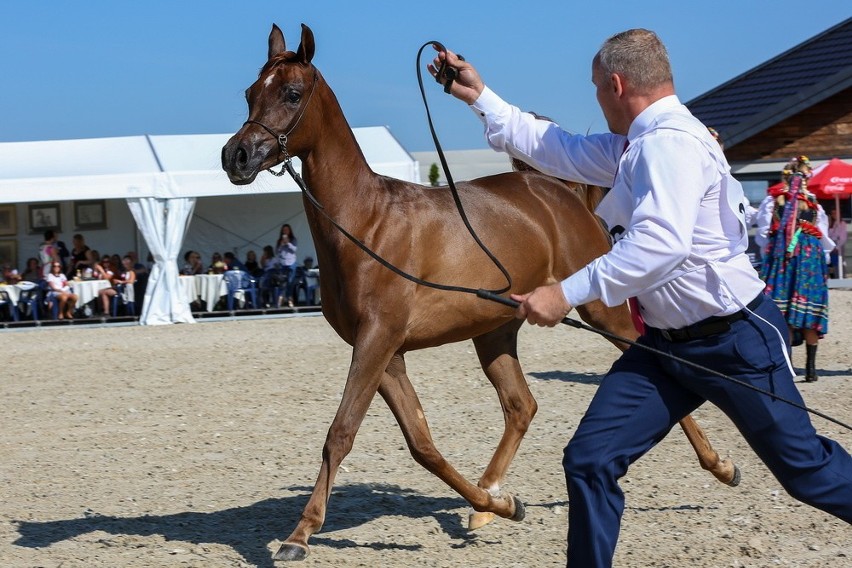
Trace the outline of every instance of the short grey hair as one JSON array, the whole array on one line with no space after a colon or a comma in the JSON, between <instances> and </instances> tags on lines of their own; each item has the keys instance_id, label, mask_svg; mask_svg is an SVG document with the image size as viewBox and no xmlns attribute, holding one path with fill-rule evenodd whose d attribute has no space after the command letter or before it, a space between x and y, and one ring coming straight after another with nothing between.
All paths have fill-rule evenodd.
<instances>
[{"instance_id":1,"label":"short grey hair","mask_svg":"<svg viewBox=\"0 0 852 568\"><path fill-rule=\"evenodd\" d=\"M605 41L595 57L595 63L607 74L616 73L622 75L638 92L647 93L663 85L673 83L671 67L667 51L661 40L654 32L640 28L625 31L614 35Z\"/></svg>"}]
</instances>

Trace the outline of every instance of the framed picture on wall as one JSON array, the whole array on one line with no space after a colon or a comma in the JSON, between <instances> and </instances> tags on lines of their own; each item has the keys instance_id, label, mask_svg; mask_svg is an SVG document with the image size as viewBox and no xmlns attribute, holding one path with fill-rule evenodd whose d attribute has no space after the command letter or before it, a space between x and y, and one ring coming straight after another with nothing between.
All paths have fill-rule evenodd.
<instances>
[{"instance_id":1,"label":"framed picture on wall","mask_svg":"<svg viewBox=\"0 0 852 568\"><path fill-rule=\"evenodd\" d=\"M61 231L60 203L38 203L29 205L29 232L32 234L42 233L47 230Z\"/></svg>"},{"instance_id":2,"label":"framed picture on wall","mask_svg":"<svg viewBox=\"0 0 852 568\"><path fill-rule=\"evenodd\" d=\"M16 208L15 204L5 204L0 206L0 235L6 236L7 235L17 235L17 227Z\"/></svg>"},{"instance_id":3,"label":"framed picture on wall","mask_svg":"<svg viewBox=\"0 0 852 568\"><path fill-rule=\"evenodd\" d=\"M17 264L17 241L14 239L2 239L0 242L0 266L8 264L13 268L19 268Z\"/></svg>"},{"instance_id":4,"label":"framed picture on wall","mask_svg":"<svg viewBox=\"0 0 852 568\"><path fill-rule=\"evenodd\" d=\"M107 225L105 200L90 200L88 201L78 201L74 203L74 207L75 229L80 230L107 229Z\"/></svg>"}]
</instances>

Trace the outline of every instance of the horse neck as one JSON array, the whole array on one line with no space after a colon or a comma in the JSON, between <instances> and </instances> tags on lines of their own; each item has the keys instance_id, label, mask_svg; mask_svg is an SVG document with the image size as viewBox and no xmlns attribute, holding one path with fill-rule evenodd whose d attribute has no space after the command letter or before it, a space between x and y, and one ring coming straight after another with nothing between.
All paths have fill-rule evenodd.
<instances>
[{"instance_id":1,"label":"horse neck","mask_svg":"<svg viewBox=\"0 0 852 568\"><path fill-rule=\"evenodd\" d=\"M322 107L321 114L323 119L320 127L312 129L315 143L301 158L303 164L302 173L309 187L319 199L335 203L352 202L355 194L368 190L371 182L378 177L370 168L333 92L323 80L315 95ZM336 199L340 192L345 192L345 197Z\"/></svg>"}]
</instances>

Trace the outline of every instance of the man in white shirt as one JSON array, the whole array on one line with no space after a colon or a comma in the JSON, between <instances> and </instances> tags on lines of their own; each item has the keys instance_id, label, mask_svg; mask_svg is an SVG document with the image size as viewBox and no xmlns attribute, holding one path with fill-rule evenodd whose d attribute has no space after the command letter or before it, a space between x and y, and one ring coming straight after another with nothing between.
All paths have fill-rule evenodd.
<instances>
[{"instance_id":1,"label":"man in white shirt","mask_svg":"<svg viewBox=\"0 0 852 568\"><path fill-rule=\"evenodd\" d=\"M449 88L452 95L468 103L483 122L489 145L554 176L612 188L595 212L606 222L615 241L612 250L561 282L511 297L520 302L516 316L538 325L554 326L576 306L597 299L612 307L636 296L647 328L639 342L705 366L803 404L793 380L786 325L777 307L762 294L763 286L746 256L747 239L742 190L716 141L676 98L667 51L656 35L646 30L629 30L607 40L592 62L592 81L611 134L574 135L511 106L486 87L473 66L450 51L440 51L428 70L435 76L444 63L458 72ZM617 483L629 466L662 439L674 424L708 400L724 411L792 496L852 523L852 458L839 444L817 435L806 412L767 396L634 346L623 354L607 374L568 446L563 459L569 496L568 568L611 566L625 500Z\"/></svg>"}]
</instances>

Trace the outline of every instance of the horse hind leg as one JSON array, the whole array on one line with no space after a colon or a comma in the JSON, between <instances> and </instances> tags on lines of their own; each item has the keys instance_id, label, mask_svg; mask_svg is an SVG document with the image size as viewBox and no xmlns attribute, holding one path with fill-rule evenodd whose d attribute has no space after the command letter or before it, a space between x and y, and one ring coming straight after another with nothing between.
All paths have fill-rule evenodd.
<instances>
[{"instance_id":1,"label":"horse hind leg","mask_svg":"<svg viewBox=\"0 0 852 568\"><path fill-rule=\"evenodd\" d=\"M502 408L504 419L504 432L488 466L479 481L478 486L494 494L499 494L507 471L537 410L537 404L529 389L517 358L517 334L522 322L517 319L491 332L474 338L474 344L483 370L496 391ZM469 515L468 528L474 530L490 522L494 517L492 513L475 511Z\"/></svg>"},{"instance_id":2,"label":"horse hind leg","mask_svg":"<svg viewBox=\"0 0 852 568\"><path fill-rule=\"evenodd\" d=\"M492 493L481 487L473 484L463 477L440 453L435 446L419 399L406 373L403 355L396 355L392 360L380 385L379 392L386 402L397 420L412 456L419 464L442 480L469 502L475 510L515 520L522 520L525 514L524 506L518 499L510 495Z\"/></svg>"},{"instance_id":3,"label":"horse hind leg","mask_svg":"<svg viewBox=\"0 0 852 568\"><path fill-rule=\"evenodd\" d=\"M708 471L719 481L732 487L738 486L740 480L740 470L730 459L723 460L714 449L704 432L691 416L686 416L679 423L698 458L702 468ZM638 336L629 314L626 305L609 308L600 302L594 302L577 308L582 319L591 326L628 339L635 340ZM617 347L623 351L627 349L630 345L608 338Z\"/></svg>"}]
</instances>

